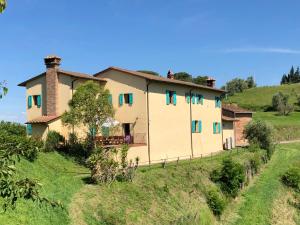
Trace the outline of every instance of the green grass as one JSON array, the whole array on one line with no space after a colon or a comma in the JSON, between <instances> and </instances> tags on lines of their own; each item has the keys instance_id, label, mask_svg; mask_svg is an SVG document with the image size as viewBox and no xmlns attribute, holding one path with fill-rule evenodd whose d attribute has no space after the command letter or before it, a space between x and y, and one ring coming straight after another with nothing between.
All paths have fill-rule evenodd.
<instances>
[{"instance_id":1,"label":"green grass","mask_svg":"<svg viewBox=\"0 0 300 225\"><path fill-rule=\"evenodd\" d=\"M280 91L286 94L289 94L291 103L295 103L296 101L296 93L300 93L300 84L291 84L289 85L283 85L275 86L261 87L253 88L246 90L242 93L235 94L234 96L230 96L225 102L231 102L236 103L240 106L246 108L251 109L255 111L263 111L267 108L271 106L272 100L272 96Z\"/></svg>"},{"instance_id":2,"label":"green grass","mask_svg":"<svg viewBox=\"0 0 300 225\"><path fill-rule=\"evenodd\" d=\"M257 112L253 114L254 121L255 120L262 120L267 122L274 126L277 132L277 139L278 141L291 140L300 139L300 112L294 112L292 113L288 116L281 116L279 115L275 112Z\"/></svg>"},{"instance_id":3,"label":"green grass","mask_svg":"<svg viewBox=\"0 0 300 225\"><path fill-rule=\"evenodd\" d=\"M253 154L244 150L238 152L230 153L226 152L220 155L209 158L198 159L191 162L187 161L181 162L178 167L174 164L168 164L165 170L158 165L151 168L140 168L133 182L134 183L115 183L109 186L105 185L103 186L89 185L85 187L76 195L75 200L77 203L76 208L81 210L81 212L76 211L76 216L81 213L80 218L88 224L216 224L216 219L212 214L206 203L204 195L205 190L210 187L216 187L216 185L209 180L209 172L214 169L220 166L222 160L230 155L235 159L242 163ZM78 223L78 220L73 223Z\"/></svg>"},{"instance_id":4,"label":"green grass","mask_svg":"<svg viewBox=\"0 0 300 225\"><path fill-rule=\"evenodd\" d=\"M243 195L244 199L242 203L239 207L238 214L238 220L233 224L240 225L248 225L259 224L264 225L271 224L272 218L272 212L274 205L275 199L279 197L281 193L282 187L280 180L281 175L285 172L290 165L296 162L300 162L300 144L289 144L287 145L282 145L278 148L271 161L257 180L253 186L246 191Z\"/></svg>"},{"instance_id":5,"label":"green grass","mask_svg":"<svg viewBox=\"0 0 300 225\"><path fill-rule=\"evenodd\" d=\"M38 159L33 163L27 161L23 159L17 166L20 176L28 177L39 180L43 185L41 191L42 195L54 200L60 200L63 204L65 208L63 210L59 208L54 209L49 207L40 207L35 203L27 201L22 201L18 203L16 210L9 210L5 213L0 213L0 224L11 225L21 224L28 225L36 225L69 224L70 220L68 213L68 206L74 193L78 191L83 186L82 175L88 173L87 169L77 165L57 153L40 153Z\"/></svg>"}]
</instances>

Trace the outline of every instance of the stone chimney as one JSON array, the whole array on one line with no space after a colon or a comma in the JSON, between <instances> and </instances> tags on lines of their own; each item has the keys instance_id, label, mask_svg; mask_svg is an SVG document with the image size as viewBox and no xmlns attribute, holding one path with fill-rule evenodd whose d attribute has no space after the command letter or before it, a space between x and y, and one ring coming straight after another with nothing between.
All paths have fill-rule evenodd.
<instances>
[{"instance_id":1,"label":"stone chimney","mask_svg":"<svg viewBox=\"0 0 300 225\"><path fill-rule=\"evenodd\" d=\"M170 79L174 79L174 75L172 71L170 69L167 74L167 78Z\"/></svg>"},{"instance_id":2,"label":"stone chimney","mask_svg":"<svg viewBox=\"0 0 300 225\"><path fill-rule=\"evenodd\" d=\"M215 88L215 86L216 80L211 77L207 78L206 82L207 80L207 86L210 87Z\"/></svg>"},{"instance_id":3,"label":"stone chimney","mask_svg":"<svg viewBox=\"0 0 300 225\"><path fill-rule=\"evenodd\" d=\"M47 56L44 60L46 67L46 102L47 116L57 116L58 114L58 70L60 65L61 59L60 57L50 55L52 56Z\"/></svg>"}]
</instances>

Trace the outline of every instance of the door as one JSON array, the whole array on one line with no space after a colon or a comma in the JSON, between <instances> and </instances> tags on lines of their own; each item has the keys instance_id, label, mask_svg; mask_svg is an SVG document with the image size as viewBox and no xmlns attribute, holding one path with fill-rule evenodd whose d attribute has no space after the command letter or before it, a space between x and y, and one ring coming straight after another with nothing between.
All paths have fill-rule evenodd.
<instances>
[{"instance_id":1,"label":"door","mask_svg":"<svg viewBox=\"0 0 300 225\"><path fill-rule=\"evenodd\" d=\"M125 138L125 142L128 144L132 143L131 136L130 123L127 123L123 124Z\"/></svg>"}]
</instances>

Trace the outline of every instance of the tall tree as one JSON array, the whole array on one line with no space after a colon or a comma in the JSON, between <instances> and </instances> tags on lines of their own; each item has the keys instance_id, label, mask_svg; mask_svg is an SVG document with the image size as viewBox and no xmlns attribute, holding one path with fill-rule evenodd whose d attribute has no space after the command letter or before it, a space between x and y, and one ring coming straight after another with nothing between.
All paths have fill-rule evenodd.
<instances>
[{"instance_id":1,"label":"tall tree","mask_svg":"<svg viewBox=\"0 0 300 225\"><path fill-rule=\"evenodd\" d=\"M114 117L114 110L111 103L109 99L110 95L109 91L98 84L92 81L87 81L78 87L75 92L72 99L69 103L70 110L64 113L62 117L63 123L69 125L83 125L88 128L89 128L90 133L93 129L93 135L96 135L101 128L103 123L109 118Z\"/></svg>"},{"instance_id":2,"label":"tall tree","mask_svg":"<svg viewBox=\"0 0 300 225\"><path fill-rule=\"evenodd\" d=\"M246 81L248 88L252 88L256 87L256 84L253 76L251 76L247 78Z\"/></svg>"},{"instance_id":3,"label":"tall tree","mask_svg":"<svg viewBox=\"0 0 300 225\"><path fill-rule=\"evenodd\" d=\"M149 74L157 76L159 76L159 73L155 72L156 71L146 70L137 70L137 72L140 72Z\"/></svg>"},{"instance_id":4,"label":"tall tree","mask_svg":"<svg viewBox=\"0 0 300 225\"><path fill-rule=\"evenodd\" d=\"M190 73L184 72L178 72L174 74L174 78L178 80L189 82L192 82L193 78L192 80L192 75L188 74Z\"/></svg>"},{"instance_id":5,"label":"tall tree","mask_svg":"<svg viewBox=\"0 0 300 225\"><path fill-rule=\"evenodd\" d=\"M0 13L2 13L6 7L6 0L0 0Z\"/></svg>"},{"instance_id":6,"label":"tall tree","mask_svg":"<svg viewBox=\"0 0 300 225\"><path fill-rule=\"evenodd\" d=\"M2 82L0 82L0 99L1 99L7 94L8 90L8 88L6 86L6 82L4 81Z\"/></svg>"},{"instance_id":7,"label":"tall tree","mask_svg":"<svg viewBox=\"0 0 300 225\"><path fill-rule=\"evenodd\" d=\"M201 85L206 85L207 83L208 76L196 76L198 77L194 77L192 81L193 83Z\"/></svg>"}]
</instances>

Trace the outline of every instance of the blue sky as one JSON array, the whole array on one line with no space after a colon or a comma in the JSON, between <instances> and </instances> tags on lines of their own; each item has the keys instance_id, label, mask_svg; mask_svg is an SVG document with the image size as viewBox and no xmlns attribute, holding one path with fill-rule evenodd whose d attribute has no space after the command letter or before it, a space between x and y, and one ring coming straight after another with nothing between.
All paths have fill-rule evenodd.
<instances>
[{"instance_id":1,"label":"blue sky","mask_svg":"<svg viewBox=\"0 0 300 225\"><path fill-rule=\"evenodd\" d=\"M26 105L24 88L16 87L18 83L44 71L43 57L50 54L56 54L63 58L62 65L63 69L93 74L109 66L117 66L135 70L142 69L154 70L164 75L171 68L174 72L185 71L195 75L207 74L216 78L218 87L234 77L246 77L252 74L259 85L271 85L279 82L283 73L287 71L292 65L300 65L300 15L299 11L300 1L264 0L162 0L91 0L87 1L77 0L8 0L8 8L0 17L0 80L8 81L9 93L0 103L0 119L24 122L26 118L24 114Z\"/></svg>"}]
</instances>

